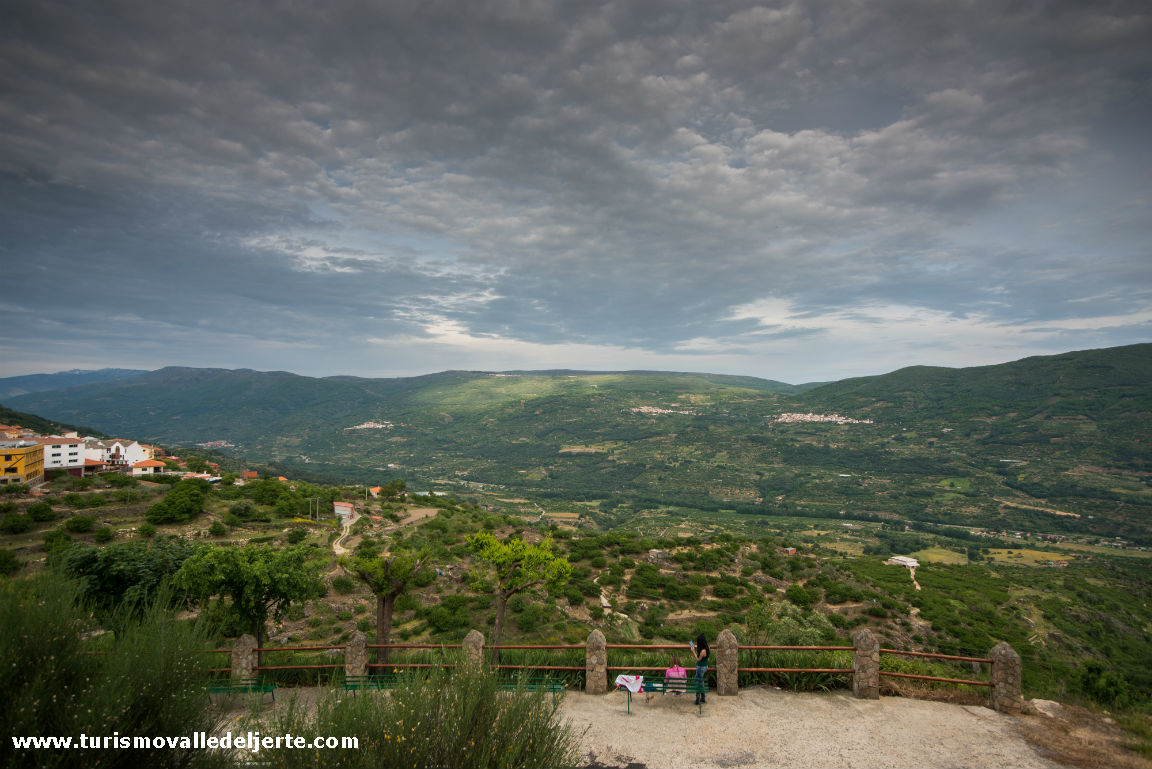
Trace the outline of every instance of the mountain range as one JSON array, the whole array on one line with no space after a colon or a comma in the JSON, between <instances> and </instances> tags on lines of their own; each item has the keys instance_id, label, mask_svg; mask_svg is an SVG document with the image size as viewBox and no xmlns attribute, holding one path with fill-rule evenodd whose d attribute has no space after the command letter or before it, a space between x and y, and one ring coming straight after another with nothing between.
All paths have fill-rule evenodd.
<instances>
[{"instance_id":1,"label":"mountain range","mask_svg":"<svg viewBox=\"0 0 1152 769\"><path fill-rule=\"evenodd\" d=\"M1152 343L1031 358L1001 365L954 369L916 366L879 376L797 385L747 377L667 372L447 372L411 378L305 377L289 373L175 367L5 398L6 405L56 420L92 426L104 432L172 445L223 444L223 450L301 477L372 483L397 477L459 489L580 502L610 520L648 508L725 509L751 514L895 517L984 527L1096 533L1146 542L1152 503Z\"/></svg>"}]
</instances>

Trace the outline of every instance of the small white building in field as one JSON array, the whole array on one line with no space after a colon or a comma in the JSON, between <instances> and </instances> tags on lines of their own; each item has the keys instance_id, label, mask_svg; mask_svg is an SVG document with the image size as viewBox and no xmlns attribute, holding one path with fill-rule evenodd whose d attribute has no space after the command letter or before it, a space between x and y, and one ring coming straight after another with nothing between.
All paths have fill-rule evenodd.
<instances>
[{"instance_id":1,"label":"small white building in field","mask_svg":"<svg viewBox=\"0 0 1152 769\"><path fill-rule=\"evenodd\" d=\"M342 518L345 518L352 515L354 505L350 502L336 501L333 504L333 510L336 515Z\"/></svg>"},{"instance_id":2,"label":"small white building in field","mask_svg":"<svg viewBox=\"0 0 1152 769\"><path fill-rule=\"evenodd\" d=\"M919 565L918 560L914 558L906 556L892 556L884 563L891 565L898 565L910 568L917 568Z\"/></svg>"}]
</instances>

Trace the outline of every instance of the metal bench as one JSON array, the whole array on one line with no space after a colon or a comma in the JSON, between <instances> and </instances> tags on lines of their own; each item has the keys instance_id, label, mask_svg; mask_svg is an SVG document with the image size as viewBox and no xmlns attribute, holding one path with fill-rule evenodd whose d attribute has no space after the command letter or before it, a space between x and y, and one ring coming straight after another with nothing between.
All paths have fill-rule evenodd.
<instances>
[{"instance_id":1,"label":"metal bench","mask_svg":"<svg viewBox=\"0 0 1152 769\"><path fill-rule=\"evenodd\" d=\"M275 686L270 683L266 683L260 678L235 678L233 679L223 679L211 682L206 688L207 694L223 694L229 696L244 693L260 693L262 698L265 693L271 694L275 702Z\"/></svg>"},{"instance_id":2,"label":"metal bench","mask_svg":"<svg viewBox=\"0 0 1152 769\"><path fill-rule=\"evenodd\" d=\"M562 680L550 677L514 677L512 678L501 678L500 683L500 689L506 691L543 691L552 692L554 704L560 693L565 692L565 686Z\"/></svg>"},{"instance_id":3,"label":"metal bench","mask_svg":"<svg viewBox=\"0 0 1152 769\"><path fill-rule=\"evenodd\" d=\"M370 674L368 675L357 675L345 676L342 686L344 690L353 692L363 689L373 689L377 690L394 689L400 682L399 676L395 674Z\"/></svg>"}]
</instances>

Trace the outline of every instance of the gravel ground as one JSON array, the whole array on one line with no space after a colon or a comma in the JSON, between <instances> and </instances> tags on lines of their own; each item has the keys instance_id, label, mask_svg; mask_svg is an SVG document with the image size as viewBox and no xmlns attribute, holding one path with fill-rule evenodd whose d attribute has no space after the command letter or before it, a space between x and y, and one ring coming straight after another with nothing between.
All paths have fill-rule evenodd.
<instances>
[{"instance_id":1,"label":"gravel ground","mask_svg":"<svg viewBox=\"0 0 1152 769\"><path fill-rule=\"evenodd\" d=\"M632 715L627 715L625 695L620 691L601 696L569 691L561 707L579 733L585 730L580 751L588 766L675 769L693 767L877 767L1053 768L1063 766L1042 758L1020 735L1017 719L982 707L891 697L868 701L841 694L794 693L770 688L750 688L733 697L710 696L699 718L691 697L658 696L646 704L642 696L633 696Z\"/></svg>"}]
</instances>

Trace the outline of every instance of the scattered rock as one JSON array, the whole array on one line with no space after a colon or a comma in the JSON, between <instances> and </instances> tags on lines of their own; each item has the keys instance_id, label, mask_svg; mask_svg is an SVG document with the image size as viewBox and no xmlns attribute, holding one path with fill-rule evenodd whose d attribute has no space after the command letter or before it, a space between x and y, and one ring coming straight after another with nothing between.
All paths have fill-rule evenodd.
<instances>
[{"instance_id":1,"label":"scattered rock","mask_svg":"<svg viewBox=\"0 0 1152 769\"><path fill-rule=\"evenodd\" d=\"M1066 709L1059 702L1042 699L1031 699L1028 703L1027 712L1032 713L1040 714L1050 718L1061 719L1066 719L1068 716Z\"/></svg>"}]
</instances>

